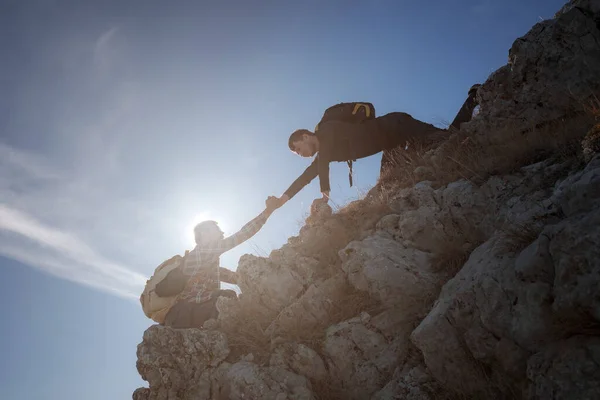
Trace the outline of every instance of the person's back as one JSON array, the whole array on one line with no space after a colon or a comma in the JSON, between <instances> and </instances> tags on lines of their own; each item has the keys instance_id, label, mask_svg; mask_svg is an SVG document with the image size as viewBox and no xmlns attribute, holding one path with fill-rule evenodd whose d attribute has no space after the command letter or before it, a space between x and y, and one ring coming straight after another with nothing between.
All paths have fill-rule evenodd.
<instances>
[{"instance_id":1,"label":"person's back","mask_svg":"<svg viewBox=\"0 0 600 400\"><path fill-rule=\"evenodd\" d=\"M329 121L322 124L316 134L320 142L320 155L325 150L327 158L331 161L343 161L359 159L373 155L387 149L392 149L416 138L421 138L435 132L440 132L439 128L415 119L407 113L393 112L374 119L365 121L359 124L337 121Z\"/></svg>"},{"instance_id":2,"label":"person's back","mask_svg":"<svg viewBox=\"0 0 600 400\"><path fill-rule=\"evenodd\" d=\"M315 135L319 138L320 147L318 155L331 161L344 161L362 158L375 154L381 151L381 146L385 141L385 135L377 127L377 120L373 119L359 124L339 121L329 121L320 125L319 130Z\"/></svg>"},{"instance_id":3,"label":"person's back","mask_svg":"<svg viewBox=\"0 0 600 400\"><path fill-rule=\"evenodd\" d=\"M220 289L220 278L219 274L220 266L220 253L209 253L203 252L201 246L197 245L188 255L184 260L183 273L189 276L188 282L184 290L179 297L180 301L195 301L199 303L210 298L212 292Z\"/></svg>"}]
</instances>

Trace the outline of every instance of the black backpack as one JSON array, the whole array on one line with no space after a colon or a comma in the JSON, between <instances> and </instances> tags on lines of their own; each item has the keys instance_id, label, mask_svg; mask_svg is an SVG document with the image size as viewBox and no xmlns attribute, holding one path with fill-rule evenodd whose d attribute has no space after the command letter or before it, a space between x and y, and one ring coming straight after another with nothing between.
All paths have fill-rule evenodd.
<instances>
[{"instance_id":1,"label":"black backpack","mask_svg":"<svg viewBox=\"0 0 600 400\"><path fill-rule=\"evenodd\" d=\"M326 109L321 119L315 128L315 132L317 132L320 125L325 122L334 120L352 123L361 123L367 120L374 119L376 118L375 108L372 103L366 102L351 102L347 103L340 103ZM349 181L351 187L353 185L352 172L352 164L354 160L347 161L349 168Z\"/></svg>"},{"instance_id":2,"label":"black backpack","mask_svg":"<svg viewBox=\"0 0 600 400\"><path fill-rule=\"evenodd\" d=\"M315 128L315 132L317 131L320 124L329 121L334 120L352 123L360 123L366 120L374 119L376 116L373 104L366 102L351 102L349 103L340 103L326 109L320 121Z\"/></svg>"}]
</instances>

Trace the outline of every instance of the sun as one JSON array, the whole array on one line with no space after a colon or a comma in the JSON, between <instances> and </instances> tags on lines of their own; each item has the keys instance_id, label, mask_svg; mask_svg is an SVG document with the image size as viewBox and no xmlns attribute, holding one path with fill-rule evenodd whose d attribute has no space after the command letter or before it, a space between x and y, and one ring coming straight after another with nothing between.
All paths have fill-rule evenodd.
<instances>
[{"instance_id":1,"label":"sun","mask_svg":"<svg viewBox=\"0 0 600 400\"><path fill-rule=\"evenodd\" d=\"M185 243L191 246L195 245L193 230L196 225L201 222L209 220L212 220L217 222L219 226L225 233L227 236L228 228L228 222L223 218L208 210L206 210L194 215L190 220L190 222L187 226L184 233L185 237Z\"/></svg>"}]
</instances>

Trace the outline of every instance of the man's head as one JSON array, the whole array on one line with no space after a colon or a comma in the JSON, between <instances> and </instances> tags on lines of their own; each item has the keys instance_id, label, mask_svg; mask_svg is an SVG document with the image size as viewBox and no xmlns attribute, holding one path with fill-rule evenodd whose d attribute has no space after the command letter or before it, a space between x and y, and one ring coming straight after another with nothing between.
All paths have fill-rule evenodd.
<instances>
[{"instance_id":1,"label":"man's head","mask_svg":"<svg viewBox=\"0 0 600 400\"><path fill-rule=\"evenodd\" d=\"M213 221L203 221L195 226L194 231L195 240L196 244L204 243L208 243L216 240L223 239L224 235L223 231L218 226L217 222Z\"/></svg>"},{"instance_id":2,"label":"man's head","mask_svg":"<svg viewBox=\"0 0 600 400\"><path fill-rule=\"evenodd\" d=\"M317 153L319 149L319 140L316 135L312 132L305 129L299 129L291 134L288 143L289 147L291 151L303 157L310 157Z\"/></svg>"}]
</instances>

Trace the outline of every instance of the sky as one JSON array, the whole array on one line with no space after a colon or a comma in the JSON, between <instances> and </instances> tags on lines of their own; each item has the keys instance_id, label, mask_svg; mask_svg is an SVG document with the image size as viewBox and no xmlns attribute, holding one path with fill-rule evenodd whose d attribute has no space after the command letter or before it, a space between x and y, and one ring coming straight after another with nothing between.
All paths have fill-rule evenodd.
<instances>
[{"instance_id":1,"label":"sky","mask_svg":"<svg viewBox=\"0 0 600 400\"><path fill-rule=\"evenodd\" d=\"M421 2L375 0L357 1L151 1L0 0L0 272L0 303L6 308L0 331L0 391L2 399L127 399L143 382L135 369L136 347L151 322L143 315L138 299L146 279L162 261L193 247L192 226L203 219L215 219L229 235L262 211L267 195L280 195L312 160L293 155L287 148L288 135L297 128L314 128L326 107L344 101L372 101L379 116L398 110L441 127L448 125L460 107L469 88L506 63L510 44L541 20L551 18L565 2L557 0L440 0ZM235 270L240 256L249 253L265 257L297 233L313 199L320 196L317 179L273 215L257 236L221 257L221 265ZM355 162L355 187L349 188L345 163L332 164L332 204L337 207L359 198L376 182L381 155Z\"/></svg>"}]
</instances>

